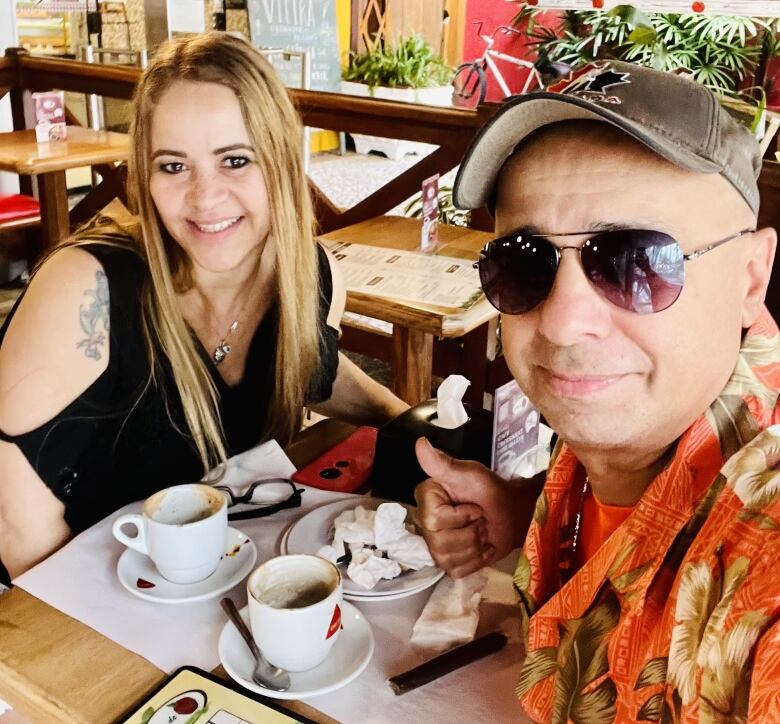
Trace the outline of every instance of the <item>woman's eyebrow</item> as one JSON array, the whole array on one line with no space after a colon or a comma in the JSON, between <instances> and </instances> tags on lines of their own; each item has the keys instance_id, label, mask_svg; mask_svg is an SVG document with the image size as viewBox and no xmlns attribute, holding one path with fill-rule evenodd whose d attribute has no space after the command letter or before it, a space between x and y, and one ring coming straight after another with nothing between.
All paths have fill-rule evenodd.
<instances>
[{"instance_id":1,"label":"woman's eyebrow","mask_svg":"<svg viewBox=\"0 0 780 724\"><path fill-rule=\"evenodd\" d=\"M186 158L186 154L184 152L172 150L164 149L160 149L155 151L152 155L151 160L153 160L160 156L172 156L180 158Z\"/></svg>"},{"instance_id":2,"label":"woman's eyebrow","mask_svg":"<svg viewBox=\"0 0 780 724\"><path fill-rule=\"evenodd\" d=\"M252 152L254 149L249 145L241 143L233 144L215 149L212 151L213 155L218 155L237 150L244 150ZM171 156L179 158L186 158L187 156L186 152L168 149L157 149L152 155L151 160L153 160L160 156Z\"/></svg>"},{"instance_id":3,"label":"woman's eyebrow","mask_svg":"<svg viewBox=\"0 0 780 724\"><path fill-rule=\"evenodd\" d=\"M249 145L240 143L218 148L214 150L213 153L215 155L221 154L227 152L238 150L244 150L251 151L255 150Z\"/></svg>"}]
</instances>

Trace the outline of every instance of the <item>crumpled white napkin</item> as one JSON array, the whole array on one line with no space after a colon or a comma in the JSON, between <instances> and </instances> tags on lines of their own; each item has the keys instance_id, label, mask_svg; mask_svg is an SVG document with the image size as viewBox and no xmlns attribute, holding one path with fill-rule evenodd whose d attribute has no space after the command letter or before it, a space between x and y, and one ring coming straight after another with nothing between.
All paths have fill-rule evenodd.
<instances>
[{"instance_id":1,"label":"crumpled white napkin","mask_svg":"<svg viewBox=\"0 0 780 724\"><path fill-rule=\"evenodd\" d=\"M379 580L396 578L401 572L401 567L398 562L383 557L374 550L366 548L362 548L352 553L352 557L346 573L352 581L360 587L369 590L374 587Z\"/></svg>"},{"instance_id":2,"label":"crumpled white napkin","mask_svg":"<svg viewBox=\"0 0 780 724\"><path fill-rule=\"evenodd\" d=\"M358 505L354 510L346 510L334 519L334 527L335 531L333 544L337 557L344 556L345 552L344 542L350 544L351 551L367 545L374 545L375 536L374 527L374 511L367 510L362 506Z\"/></svg>"},{"instance_id":3,"label":"crumpled white napkin","mask_svg":"<svg viewBox=\"0 0 780 724\"><path fill-rule=\"evenodd\" d=\"M399 503L389 502L380 504L376 511L366 509L362 506L342 512L334 521L334 544L322 547L317 554L334 562L345 553L345 543L350 545L351 561L347 570L348 577L363 589L370 590L381 580L394 578L405 569L417 570L435 564L423 537L414 533L413 525L404 523L408 512Z\"/></svg>"},{"instance_id":4,"label":"crumpled white napkin","mask_svg":"<svg viewBox=\"0 0 780 724\"><path fill-rule=\"evenodd\" d=\"M480 570L460 579L453 579L447 575L438 583L413 628L411 642L416 645L436 650L442 650L471 641L474 637L479 619L479 605L488 577Z\"/></svg>"}]
</instances>

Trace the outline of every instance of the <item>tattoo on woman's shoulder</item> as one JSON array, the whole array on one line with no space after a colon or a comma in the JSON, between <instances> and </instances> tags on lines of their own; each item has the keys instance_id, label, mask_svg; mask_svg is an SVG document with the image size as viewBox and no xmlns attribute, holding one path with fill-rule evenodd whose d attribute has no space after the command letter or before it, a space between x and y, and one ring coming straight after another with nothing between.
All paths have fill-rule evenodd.
<instances>
[{"instance_id":1,"label":"tattoo on woman's shoulder","mask_svg":"<svg viewBox=\"0 0 780 724\"><path fill-rule=\"evenodd\" d=\"M84 296L89 300L79 306L79 320L86 337L77 343L77 348L83 348L86 356L100 361L103 349L110 326L109 302L109 292L106 274L99 269L96 273L96 287L92 289L85 289Z\"/></svg>"}]
</instances>

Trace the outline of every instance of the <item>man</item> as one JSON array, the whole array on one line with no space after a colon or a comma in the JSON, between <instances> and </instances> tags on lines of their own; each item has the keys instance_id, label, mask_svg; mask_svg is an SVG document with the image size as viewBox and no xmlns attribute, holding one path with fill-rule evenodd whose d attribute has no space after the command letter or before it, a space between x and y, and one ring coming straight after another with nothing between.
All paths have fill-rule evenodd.
<instances>
[{"instance_id":1,"label":"man","mask_svg":"<svg viewBox=\"0 0 780 724\"><path fill-rule=\"evenodd\" d=\"M484 292L502 313L503 352L515 379L560 437L542 490L502 481L477 463L451 460L420 439L417 458L430 477L416 490L422 521L435 560L454 576L462 576L504 556L524 541L514 580L520 595L527 652L517 689L523 707L536 721L780 721L780 583L776 571L780 550L780 476L772 471L780 456L780 407L780 335L763 304L777 240L774 229L756 230L760 152L754 139L720 108L710 91L682 77L617 62L599 62L559 85L556 92L515 97L499 110L472 144L456 179L455 202L464 209L492 204L499 238L486 248L479 263Z\"/></svg>"}]
</instances>

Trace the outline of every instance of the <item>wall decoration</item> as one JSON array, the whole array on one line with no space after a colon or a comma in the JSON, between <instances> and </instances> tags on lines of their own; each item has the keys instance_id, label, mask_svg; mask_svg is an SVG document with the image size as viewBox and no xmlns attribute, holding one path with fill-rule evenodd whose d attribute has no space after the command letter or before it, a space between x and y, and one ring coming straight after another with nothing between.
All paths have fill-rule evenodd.
<instances>
[{"instance_id":1,"label":"wall decoration","mask_svg":"<svg viewBox=\"0 0 780 724\"><path fill-rule=\"evenodd\" d=\"M741 15L755 17L780 17L780 0L634 0L630 4L643 11L674 13L697 13L731 15ZM520 6L528 6L549 9L563 9L586 10L601 9L608 10L617 5L626 4L625 0L526 0L516 4Z\"/></svg>"},{"instance_id":2,"label":"wall decoration","mask_svg":"<svg viewBox=\"0 0 780 724\"><path fill-rule=\"evenodd\" d=\"M332 0L248 0L249 25L251 40L256 47L311 52L311 90L338 91L341 71L340 65L336 11L336 2ZM271 60L282 77L288 87L301 87L300 60L283 60L275 55Z\"/></svg>"}]
</instances>

